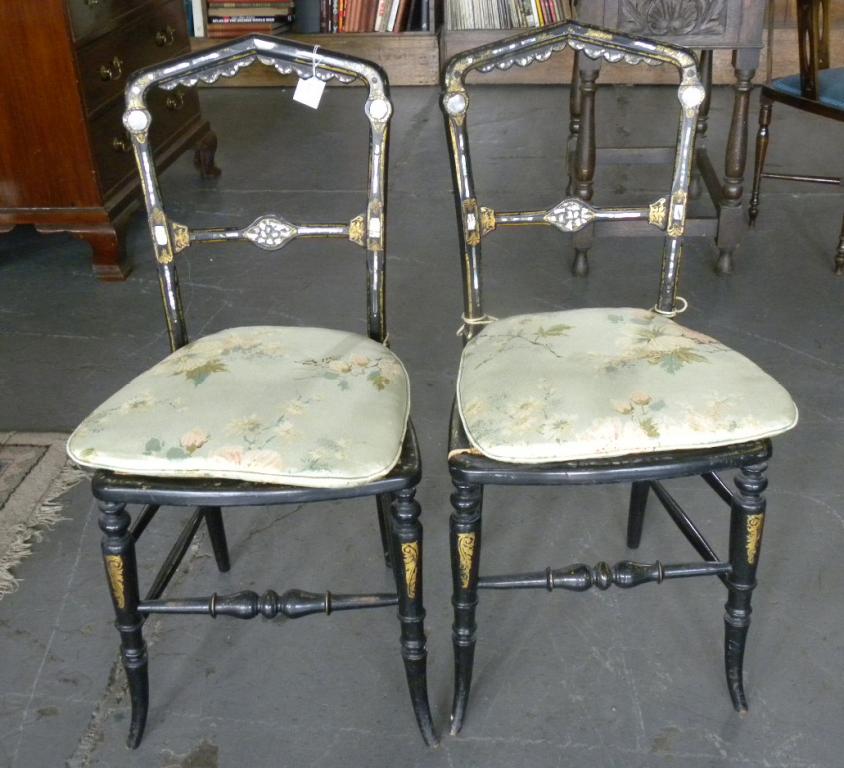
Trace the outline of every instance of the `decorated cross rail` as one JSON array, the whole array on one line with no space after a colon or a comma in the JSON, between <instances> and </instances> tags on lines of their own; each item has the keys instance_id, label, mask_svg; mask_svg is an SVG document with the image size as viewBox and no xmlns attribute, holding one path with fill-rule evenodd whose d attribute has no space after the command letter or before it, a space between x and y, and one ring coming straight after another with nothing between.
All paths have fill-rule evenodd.
<instances>
[{"instance_id":1,"label":"decorated cross rail","mask_svg":"<svg viewBox=\"0 0 844 768\"><path fill-rule=\"evenodd\" d=\"M658 561L650 564L631 561L621 561L612 566L602 560L593 567L580 563L558 569L546 568L545 572L479 577L478 588L495 589L521 589L542 588L552 591L558 588L573 591L585 591L594 586L604 591L613 585L623 588L630 588L651 582L661 583L665 579L693 577L697 576L730 574L732 567L730 563L716 562L665 565Z\"/></svg>"},{"instance_id":2,"label":"decorated cross rail","mask_svg":"<svg viewBox=\"0 0 844 768\"><path fill-rule=\"evenodd\" d=\"M261 595L253 591L243 591L229 595L218 595L214 593L209 597L205 597L142 601L138 606L138 611L143 614L163 613L180 614L207 614L214 618L221 615L245 619L250 619L260 615L266 618L273 618L280 614L292 619L316 613L330 614L335 611L364 609L394 605L398 604L398 595L386 593L366 594L334 594L327 592L320 594L294 589L280 595L270 589Z\"/></svg>"}]
</instances>

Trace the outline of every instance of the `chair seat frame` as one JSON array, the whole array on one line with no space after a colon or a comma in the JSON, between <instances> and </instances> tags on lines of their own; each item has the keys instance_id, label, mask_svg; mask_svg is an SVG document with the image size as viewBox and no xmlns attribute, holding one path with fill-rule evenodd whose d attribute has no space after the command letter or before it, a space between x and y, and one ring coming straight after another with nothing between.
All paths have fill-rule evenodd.
<instances>
[{"instance_id":1,"label":"chair seat frame","mask_svg":"<svg viewBox=\"0 0 844 768\"><path fill-rule=\"evenodd\" d=\"M371 62L272 37L253 35L139 71L127 82L124 124L132 141L140 176L160 282L171 351L188 343L175 259L194 243L244 242L274 252L299 237L336 237L347 239L367 252L367 336L380 343L387 344L385 301L385 201L388 125L392 111L386 74ZM127 744L137 748L145 730L149 702L148 658L142 631L146 617L152 614L198 614L249 619L257 616L298 618L309 614L396 606L400 627L400 645L412 705L423 740L431 746L437 743L427 695L422 566L422 529L415 492L422 473L418 445L412 424L408 421L399 462L384 478L349 488L319 488L264 484L224 479L147 477L97 471L91 486L100 508L101 548L121 642L121 656L128 680L132 712ZM149 144L151 116L144 101L149 87L189 87L237 74L240 69L258 62L284 73L348 83L359 79L368 89L364 110L370 129L366 211L345 224L292 224L277 214L265 214L244 227L192 229L167 217L162 203ZM229 571L230 565L222 508L309 503L371 496L376 498L382 550L396 581L395 593L312 593L293 587L280 594L272 590L196 597L163 597L200 526L205 522L219 571ZM138 577L136 546L147 526L164 506L195 507L142 599ZM141 505L133 523L127 505Z\"/></svg>"},{"instance_id":2,"label":"chair seat frame","mask_svg":"<svg viewBox=\"0 0 844 768\"><path fill-rule=\"evenodd\" d=\"M451 418L448 465L453 485L450 534L453 598L454 693L450 732L457 734L464 724L470 692L477 635L476 615L480 589L560 589L583 591L591 588L630 587L671 578L718 576L727 588L725 624L725 668L729 693L736 711L748 709L743 682L743 661L765 512L766 469L772 451L769 439L700 450L687 450L542 464L502 462L485 456L469 442L456 403ZM460 53L447 64L444 80L443 106L450 145L462 255L464 298L464 344L492 320L482 306L481 246L483 238L494 229L500 216L476 200L472 175L467 127L469 96L464 85L467 72L527 66L569 46L587 59L671 64L680 71L680 120L672 186L667 196L643 208L609 209L569 198L540 215L508 213L503 223L546 223L573 234L596 218L643 219L666 232L656 312L671 316L678 310L677 286L696 121L705 95L692 53L681 48L570 22ZM651 491L703 561L671 564L624 561L587 566L581 563L526 573L480 576L482 509L486 485L544 486L590 485L606 483L632 483L626 541L630 550L639 547L647 501ZM663 480L699 475L730 510L729 557L721 559L698 527L664 486ZM738 470L733 492L718 472Z\"/></svg>"}]
</instances>

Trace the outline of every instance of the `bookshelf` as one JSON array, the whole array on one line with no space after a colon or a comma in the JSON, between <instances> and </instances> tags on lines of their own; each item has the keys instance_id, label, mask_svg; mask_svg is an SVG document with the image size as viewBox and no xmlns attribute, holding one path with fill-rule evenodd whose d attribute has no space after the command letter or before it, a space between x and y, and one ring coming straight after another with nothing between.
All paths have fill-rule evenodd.
<instances>
[{"instance_id":1,"label":"bookshelf","mask_svg":"<svg viewBox=\"0 0 844 768\"><path fill-rule=\"evenodd\" d=\"M381 65L387 73L391 85L436 85L439 79L440 55L436 33L432 31L384 32L345 32L304 34L288 31L275 32L286 38L331 49L338 52L369 59ZM260 87L295 84L295 77L281 75L272 69L255 65L242 70L237 77L223 82L220 87L229 86ZM194 37L191 42L192 50L199 51L222 42L219 38ZM436 30L436 15L435 0L430 0L427 18L428 30Z\"/></svg>"},{"instance_id":2,"label":"bookshelf","mask_svg":"<svg viewBox=\"0 0 844 768\"><path fill-rule=\"evenodd\" d=\"M430 8L429 29L439 31L394 33L346 33L302 35L284 32L284 36L374 60L386 68L392 85L438 85L440 69L450 57L464 50L503 39L520 31L507 29L485 30L457 30L449 28L448 22L451 0L437 0L437 12ZM504 83L569 84L571 71L571 53L567 51L547 61L525 69L517 68L508 72L470 75L469 82ZM774 45L777 52L774 64L774 77L781 76L798 71L796 33L792 0L774 0ZM674 75L664 67L642 69L604 64L602 68L600 83L674 83ZM245 69L239 76L214 87L280 85L294 82L266 68L256 66ZM832 14L831 47L833 51L833 66L844 65L844 22L844 4L833 4ZM717 84L734 84L730 50L721 50L714 54L713 82ZM202 38L192 38L192 50L200 50L221 41ZM580 10L589 11L596 6L603 8L604 0L579 0ZM756 79L760 80L765 70L766 60L764 50ZM598 22L612 25L610 18L601 18ZM192 0L197 5L204 8L204 0ZM652 0L635 0L638 5ZM440 17L446 20L438 25Z\"/></svg>"},{"instance_id":3,"label":"bookshelf","mask_svg":"<svg viewBox=\"0 0 844 768\"><path fill-rule=\"evenodd\" d=\"M769 0L773 14L773 49L772 76L777 78L799 71L795 0ZM571 51L566 51L553 57L547 62L534 64L526 69L515 67L508 72L470 75L467 81L491 84L500 83L569 84L572 66ZM522 30L454 30L448 28L449 6L454 0L444 0L446 7L443 15L446 20L440 32L440 49L442 66L452 56L467 49L501 40ZM676 75L665 67L639 68L603 63L599 83L636 84L676 84ZM616 0L575 0L575 13L584 21L610 27L619 27L620 3ZM831 67L844 66L844 2L832 2L830 12L830 48L832 52ZM713 61L713 84L733 85L735 81L731 49L714 50ZM726 20L727 26L733 26L737 15L750 19L756 17L756 5L764 5L763 0L730 0L731 11ZM767 67L767 48L763 48L755 82L764 79ZM661 0L632 0L627 4L642 8L664 5ZM681 42L695 48L707 43L706 39L688 37ZM757 28L758 45L763 35ZM702 0L702 6L711 5L707 0ZM668 5L677 6L677 0ZM693 0L683 0L691 5Z\"/></svg>"}]
</instances>

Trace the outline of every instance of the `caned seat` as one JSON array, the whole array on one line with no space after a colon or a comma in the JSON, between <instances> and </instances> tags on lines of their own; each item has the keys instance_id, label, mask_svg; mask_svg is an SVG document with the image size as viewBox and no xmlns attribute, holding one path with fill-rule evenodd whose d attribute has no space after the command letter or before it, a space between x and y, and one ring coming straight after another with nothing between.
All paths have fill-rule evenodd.
<instances>
[{"instance_id":1,"label":"caned seat","mask_svg":"<svg viewBox=\"0 0 844 768\"><path fill-rule=\"evenodd\" d=\"M409 381L402 363L387 347L361 335L331 329L291 327L245 327L225 330L185 345L129 383L102 404L75 431L68 442L68 453L80 467L153 477L222 478L311 487L340 488L363 484L385 476L399 460L408 420L410 401Z\"/></svg>"},{"instance_id":2,"label":"caned seat","mask_svg":"<svg viewBox=\"0 0 844 768\"><path fill-rule=\"evenodd\" d=\"M456 399L465 433L474 448L484 456L507 462L555 462L667 451L701 449L768 438L794 427L798 411L786 390L750 360L713 339L652 311L630 308L592 308L509 317L490 324L466 344L461 359Z\"/></svg>"},{"instance_id":3,"label":"caned seat","mask_svg":"<svg viewBox=\"0 0 844 768\"><path fill-rule=\"evenodd\" d=\"M482 590L544 589L548 591L629 588L666 579L715 576L725 585L724 654L727 687L736 711L746 711L743 662L765 518L766 471L773 437L795 426L798 411L786 390L749 359L700 331L681 324L675 318L689 306L678 294L695 135L705 94L694 55L683 48L583 24L566 23L535 30L457 54L445 67L442 102L450 147L458 223L463 304L461 334L464 338L447 457L453 486L450 531L452 579L454 678L451 731L460 732L469 706ZM544 63L568 46L578 53L581 98L593 89L595 62L667 64L679 71L679 126L671 185L659 199L642 200L637 206L611 207L592 199L591 189L577 188L578 196L552 199L545 209L501 210L476 191L470 147L471 96L466 77ZM601 307L529 314L496 319L485 306L482 251L501 227L553 227L575 238L601 220L621 231L630 222L657 228L664 236L656 301L644 299L643 308ZM702 561L676 563L603 560L592 566L571 559L569 565L503 574L481 574L482 522L496 498L495 486L587 486L631 483L626 542L631 551L640 545L646 507L651 491ZM729 551L723 559L668 489L667 480L698 476L712 489L715 502L729 507ZM581 517L572 509L572 526L610 525L599 521L600 508ZM514 254L521 269L529 269L536 247ZM648 269L647 256L639 263L625 261L626 270ZM732 490L721 472L736 473ZM510 524L530 525L532 514ZM495 147L483 146L488 163Z\"/></svg>"},{"instance_id":4,"label":"caned seat","mask_svg":"<svg viewBox=\"0 0 844 768\"><path fill-rule=\"evenodd\" d=\"M386 74L373 62L270 36L252 35L143 69L128 78L123 123L133 148L141 182L170 345L169 354L103 402L75 431L66 446L71 460L92 472L92 491L100 507L101 548L131 701L128 745L135 749L143 738L149 706L148 656L142 630L147 617L154 614L198 614L214 617L294 619L314 614L391 607L398 615L401 659L414 715L423 739L432 746L436 741L427 694L427 654L424 627L421 507L414 497L422 467L410 414L410 390L407 372L389 347L386 319L386 197L388 134L392 110ZM267 65L285 75L362 84L358 122L369 130L368 152L360 154L358 199L346 188L335 199L326 188L320 198L335 211L330 221L292 223L276 212L232 223L235 211L220 211L224 226L200 226L189 207L182 208L187 221L177 221L165 210L150 146L158 117L147 106L151 89L175 90L234 76L243 66ZM294 588L189 597L168 595L166 590L201 526L205 525L219 571L231 569L223 517L230 507L298 505L371 497L385 563L392 571L396 591L363 592L347 587L317 593ZM296 325L233 327L193 339L189 338L177 267L197 249L229 244L228 258L245 258L254 247L274 256L302 237L344 240L365 275L365 333ZM145 530L159 513L178 514L187 508L183 527L150 584L141 586L136 549ZM330 562L337 537L323 534L308 543L316 562ZM276 296L275 271L283 269L282 258L267 258L273 263L261 285ZM271 98L267 105L290 111L289 120L305 107ZM259 562L253 579L266 577L267 562ZM227 204L224 190L218 190L221 208ZM274 159L279 148L267 147ZM328 519L319 528L330 531Z\"/></svg>"}]
</instances>

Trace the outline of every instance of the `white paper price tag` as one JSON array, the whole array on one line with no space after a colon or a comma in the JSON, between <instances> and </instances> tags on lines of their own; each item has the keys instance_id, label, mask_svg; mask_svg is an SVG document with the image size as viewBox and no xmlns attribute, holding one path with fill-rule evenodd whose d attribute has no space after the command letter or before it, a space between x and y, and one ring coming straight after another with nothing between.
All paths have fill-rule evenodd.
<instances>
[{"instance_id":1,"label":"white paper price tag","mask_svg":"<svg viewBox=\"0 0 844 768\"><path fill-rule=\"evenodd\" d=\"M325 82L316 77L311 77L307 79L299 79L292 99L314 109L318 109L325 87Z\"/></svg>"}]
</instances>

